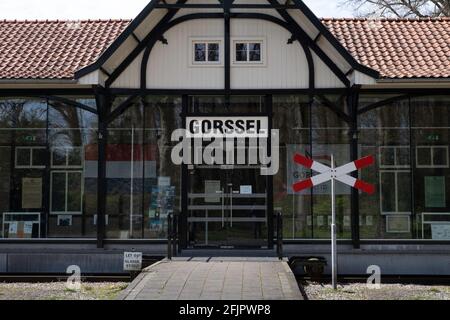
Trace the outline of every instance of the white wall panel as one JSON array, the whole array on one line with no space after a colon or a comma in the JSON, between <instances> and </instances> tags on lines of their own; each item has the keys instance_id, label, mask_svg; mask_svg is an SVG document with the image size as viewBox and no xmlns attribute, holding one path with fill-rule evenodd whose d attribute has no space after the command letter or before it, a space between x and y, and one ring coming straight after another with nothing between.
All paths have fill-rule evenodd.
<instances>
[{"instance_id":1,"label":"white wall panel","mask_svg":"<svg viewBox=\"0 0 450 320\"><path fill-rule=\"evenodd\" d=\"M231 89L285 89L308 88L309 84L309 72L306 56L301 46L298 42L286 44L291 35L287 30L269 21L250 19L232 19L231 24L232 50L234 51L233 40L242 39L264 39L264 64L258 65L236 65L232 63L231 74ZM150 56L147 68L147 87L153 89L224 89L224 65L192 66L192 39L218 39L222 40L221 47L223 56L223 44L224 22L220 19L203 19L189 21L178 25L166 32L164 36L168 41L167 45L157 42ZM318 57L313 54L316 68L315 80L317 88L330 88L343 87L342 83ZM116 88L139 88L142 53L112 85Z\"/></svg>"},{"instance_id":2,"label":"white wall panel","mask_svg":"<svg viewBox=\"0 0 450 320\"><path fill-rule=\"evenodd\" d=\"M140 87L140 80L141 64L143 53L141 53L130 65L116 80L111 87L114 88L127 88L131 89Z\"/></svg>"},{"instance_id":3,"label":"white wall panel","mask_svg":"<svg viewBox=\"0 0 450 320\"><path fill-rule=\"evenodd\" d=\"M341 88L346 87L340 80L329 68L314 52L312 52L315 68L315 84L316 88Z\"/></svg>"},{"instance_id":4,"label":"white wall panel","mask_svg":"<svg viewBox=\"0 0 450 320\"><path fill-rule=\"evenodd\" d=\"M105 70L111 73L117 68L120 64L137 45L138 45L136 41L131 37L128 37L123 43L114 53L108 60L104 66Z\"/></svg>"},{"instance_id":5,"label":"white wall panel","mask_svg":"<svg viewBox=\"0 0 450 320\"><path fill-rule=\"evenodd\" d=\"M244 65L232 66L231 75L231 85L232 89L260 89L271 88L275 89L304 88L308 88L308 67L305 54L299 43L287 44L288 40L291 36L289 32L283 28L273 23L261 20L254 20L241 19L237 20L233 20L231 26L231 33L232 37L243 38L263 38L265 47L265 62L263 66L255 65Z\"/></svg>"},{"instance_id":6,"label":"white wall panel","mask_svg":"<svg viewBox=\"0 0 450 320\"><path fill-rule=\"evenodd\" d=\"M147 68L147 86L150 88L158 88L177 89L181 88L204 89L223 89L224 85L224 70L223 66L190 66L191 54L191 39L201 37L207 39L223 38L224 28L223 20L210 19L186 21L169 30L165 35L169 45L165 45L160 42L156 44L151 54Z\"/></svg>"},{"instance_id":7,"label":"white wall panel","mask_svg":"<svg viewBox=\"0 0 450 320\"><path fill-rule=\"evenodd\" d=\"M305 54L298 43L288 45L287 42L291 34L278 25L266 21L249 19L234 19L231 24L231 35L233 39L256 38L263 38L265 47L265 62L264 66L245 65L233 66L231 72L231 85L232 89L303 88L308 88L308 68ZM223 20L207 19L186 22L172 29L164 35L170 44L166 45L158 43L151 54L147 72L148 88L160 88L179 89L183 88L204 89L222 89L224 85L224 67L190 67L191 38L223 38Z\"/></svg>"}]
</instances>

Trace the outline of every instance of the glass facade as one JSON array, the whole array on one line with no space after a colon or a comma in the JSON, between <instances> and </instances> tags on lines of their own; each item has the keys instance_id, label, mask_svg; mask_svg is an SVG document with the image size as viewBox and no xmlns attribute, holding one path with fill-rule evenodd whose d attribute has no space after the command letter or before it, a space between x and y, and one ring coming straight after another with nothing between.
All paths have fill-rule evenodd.
<instances>
[{"instance_id":1,"label":"glass facade","mask_svg":"<svg viewBox=\"0 0 450 320\"><path fill-rule=\"evenodd\" d=\"M360 204L359 211L361 223L361 239L450 240L450 205L448 197L448 190L450 181L449 160L449 106L450 98L442 96L430 96L428 97L400 99L364 113L359 117L359 147L362 157L370 154L377 155L377 165L364 170L361 175L364 180L377 185L377 192L375 196L360 195ZM363 96L359 99L367 105L380 97Z\"/></svg>"},{"instance_id":2,"label":"glass facade","mask_svg":"<svg viewBox=\"0 0 450 320\"><path fill-rule=\"evenodd\" d=\"M87 165L91 153L97 151L97 116L91 113L64 103L47 99L11 98L0 100L0 215L1 229L0 237L8 239L57 238L64 237L73 238L96 237L95 217L97 209L97 172ZM96 108L95 99L87 97L71 97L72 100L92 108Z\"/></svg>"},{"instance_id":3,"label":"glass facade","mask_svg":"<svg viewBox=\"0 0 450 320\"><path fill-rule=\"evenodd\" d=\"M181 197L181 168L172 164L171 157L172 145L171 138L172 132L182 126L181 113L181 97L161 96L150 96L137 99L135 103L109 125L106 161L107 194L106 201L107 212L106 223L106 238L111 239L167 239L167 218L170 213L179 213Z\"/></svg>"},{"instance_id":4,"label":"glass facade","mask_svg":"<svg viewBox=\"0 0 450 320\"><path fill-rule=\"evenodd\" d=\"M273 129L280 129L280 171L274 178L274 206L276 210L281 210L284 217L284 238L289 239L326 239L330 238L331 214L331 202L330 193L331 183L320 185L311 190L305 190L298 194L293 191L292 185L296 182L309 178L313 173L309 170L301 167L293 162L294 155L298 153L312 158L327 165L331 165L331 155L334 154L336 164L344 164L349 161L350 157L349 139L348 134L349 130L348 125L326 106L331 103L345 110L345 99L339 96L318 96L311 98L307 96L275 96L273 102ZM349 187L338 184L337 189L336 210L338 221L338 236L342 239L351 239L350 210L350 199L351 191Z\"/></svg>"},{"instance_id":5,"label":"glass facade","mask_svg":"<svg viewBox=\"0 0 450 320\"><path fill-rule=\"evenodd\" d=\"M273 192L273 210L283 212L285 240L312 240L329 239L331 219L330 183L297 194L291 189L294 182L306 179L314 173L292 162L296 152L329 165L333 153L337 166L349 162L353 138L357 140L358 156L376 155L376 165L360 171L360 179L377 186L375 195L359 194L359 201L353 202L359 215L360 239L365 240L429 240L450 241L450 96L401 97L394 99L395 95L360 94L356 138L344 113L349 114L346 95L273 95L270 114L265 96L233 96L228 100L223 96L192 96L183 111L182 96L148 96L136 98L132 105L109 123L106 150L106 204L105 239L137 239L158 240L167 238L167 218L170 213L182 214L182 168L173 164L170 155L175 143L171 141L172 131L183 127L183 114L216 115L269 115L273 129L280 129L280 170L273 178L273 190L268 181L256 182L250 192L259 197L258 202L250 203L246 194L237 195L237 190L253 183L250 177L243 183L243 169L201 168L212 191L214 180L228 186L237 181L228 198L223 194L214 198L225 200L215 203L227 209L233 199L245 198L242 203L235 202L234 206L260 206L263 213L268 192ZM0 98L0 239L73 238L97 238L98 120L96 115L58 99L20 98ZM338 183L336 204L338 236L341 240L352 239L352 205L351 188ZM202 225L197 234L201 242L208 243L207 232L223 233L223 226L243 219L236 208L233 218L209 212L211 220L217 219L220 223L207 225L195 215ZM256 215L252 218L261 222L262 228L253 230L256 239L266 239L267 229L264 217ZM65 98L96 109L95 97L69 97ZM185 196L206 193L206 183L202 180L198 188L187 192ZM126 100L127 96L117 96L113 102L112 111ZM232 233L230 228L227 232L228 240L242 237Z\"/></svg>"}]
</instances>

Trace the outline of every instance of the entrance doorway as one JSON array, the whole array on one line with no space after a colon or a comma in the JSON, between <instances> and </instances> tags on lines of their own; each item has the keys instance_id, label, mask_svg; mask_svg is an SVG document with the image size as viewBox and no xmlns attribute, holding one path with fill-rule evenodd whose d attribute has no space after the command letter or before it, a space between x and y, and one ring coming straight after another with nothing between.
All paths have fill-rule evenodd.
<instances>
[{"instance_id":1,"label":"entrance doorway","mask_svg":"<svg viewBox=\"0 0 450 320\"><path fill-rule=\"evenodd\" d=\"M260 176L260 168L254 167L227 167L205 166L203 167L196 167L189 171L189 192L188 196L189 202L188 207L189 243L190 247L216 247L227 248L268 247L267 176Z\"/></svg>"},{"instance_id":2,"label":"entrance doorway","mask_svg":"<svg viewBox=\"0 0 450 320\"><path fill-rule=\"evenodd\" d=\"M183 176L185 188L183 194L186 214L184 222L185 247L192 248L215 248L230 249L234 248L251 249L271 248L273 240L273 230L272 177L261 175L261 166L252 164L246 165L208 165L186 166ZM186 117L267 117L270 124L271 113L265 96L231 96L226 104L226 98L219 96L193 96L188 99ZM249 141L245 141L245 149L249 148Z\"/></svg>"}]
</instances>

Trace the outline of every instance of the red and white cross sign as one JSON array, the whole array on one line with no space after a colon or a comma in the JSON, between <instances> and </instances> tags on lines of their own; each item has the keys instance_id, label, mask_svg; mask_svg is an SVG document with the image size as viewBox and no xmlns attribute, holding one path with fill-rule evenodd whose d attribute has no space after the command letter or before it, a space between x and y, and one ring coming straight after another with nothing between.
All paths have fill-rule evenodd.
<instances>
[{"instance_id":1,"label":"red and white cross sign","mask_svg":"<svg viewBox=\"0 0 450 320\"><path fill-rule=\"evenodd\" d=\"M340 167L333 169L332 168L313 160L299 154L295 154L294 161L298 164L319 173L319 175L314 176L311 178L294 184L293 188L296 193L306 189L316 186L334 179L368 194L372 194L375 193L375 186L350 176L347 174L365 168L374 164L375 160L374 156L369 156L349 163Z\"/></svg>"}]
</instances>

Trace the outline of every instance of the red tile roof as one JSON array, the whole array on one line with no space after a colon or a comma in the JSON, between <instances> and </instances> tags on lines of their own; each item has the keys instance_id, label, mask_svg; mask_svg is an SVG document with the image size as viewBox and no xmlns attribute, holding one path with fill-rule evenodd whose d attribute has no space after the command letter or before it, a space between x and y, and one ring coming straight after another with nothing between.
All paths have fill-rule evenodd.
<instances>
[{"instance_id":1,"label":"red tile roof","mask_svg":"<svg viewBox=\"0 0 450 320\"><path fill-rule=\"evenodd\" d=\"M94 62L107 47L114 41L130 22L130 20L98 20L77 22L61 21L0 21L0 79L73 79L75 71ZM389 78L450 78L450 18L439 18L437 19L385 19L377 20L355 19L322 19L323 23L342 44L360 63L380 72L382 77Z\"/></svg>"},{"instance_id":2,"label":"red tile roof","mask_svg":"<svg viewBox=\"0 0 450 320\"><path fill-rule=\"evenodd\" d=\"M323 19L324 24L358 62L380 72L381 76L387 78L450 78L450 18L438 18L436 19L379 19L375 20L359 19Z\"/></svg>"},{"instance_id":3,"label":"red tile roof","mask_svg":"<svg viewBox=\"0 0 450 320\"><path fill-rule=\"evenodd\" d=\"M0 78L5 79L73 79L75 71L94 62L101 53L115 40L131 21L111 20L94 21L73 22L67 21L0 21Z\"/></svg>"}]
</instances>

